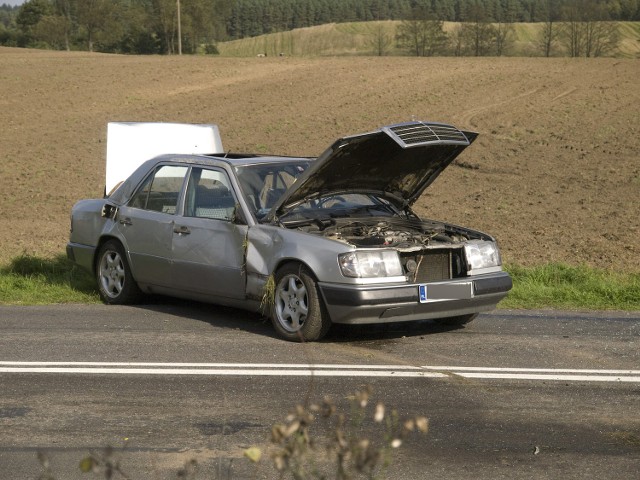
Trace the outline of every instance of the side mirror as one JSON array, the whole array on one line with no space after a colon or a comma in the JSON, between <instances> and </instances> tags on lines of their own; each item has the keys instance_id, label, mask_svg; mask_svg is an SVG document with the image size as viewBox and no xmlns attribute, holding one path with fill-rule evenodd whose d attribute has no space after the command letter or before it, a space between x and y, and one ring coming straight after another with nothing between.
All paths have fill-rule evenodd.
<instances>
[{"instance_id":1,"label":"side mirror","mask_svg":"<svg viewBox=\"0 0 640 480\"><path fill-rule=\"evenodd\" d=\"M118 207L115 205L107 203L105 203L101 211L101 215L104 219L105 218L115 219L116 216L118 211Z\"/></svg>"}]
</instances>

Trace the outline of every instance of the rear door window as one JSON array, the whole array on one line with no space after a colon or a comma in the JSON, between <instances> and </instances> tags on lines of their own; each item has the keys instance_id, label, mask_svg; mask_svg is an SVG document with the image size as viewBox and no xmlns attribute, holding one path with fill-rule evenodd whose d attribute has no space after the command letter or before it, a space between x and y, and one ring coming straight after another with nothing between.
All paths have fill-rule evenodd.
<instances>
[{"instance_id":1,"label":"rear door window","mask_svg":"<svg viewBox=\"0 0 640 480\"><path fill-rule=\"evenodd\" d=\"M177 209L179 196L188 168L184 166L161 165L152 174L148 176L130 201L129 206L142 209L170 214L175 214Z\"/></svg>"}]
</instances>

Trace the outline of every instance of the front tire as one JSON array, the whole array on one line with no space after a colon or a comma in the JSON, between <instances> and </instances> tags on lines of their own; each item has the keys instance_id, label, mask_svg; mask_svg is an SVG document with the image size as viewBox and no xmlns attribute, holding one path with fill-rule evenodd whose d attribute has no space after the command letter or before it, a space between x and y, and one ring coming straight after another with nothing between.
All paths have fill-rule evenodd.
<instances>
[{"instance_id":1,"label":"front tire","mask_svg":"<svg viewBox=\"0 0 640 480\"><path fill-rule=\"evenodd\" d=\"M99 251L96 267L96 276L98 288L100 296L104 303L109 304L133 304L140 298L141 292L132 275L125 252L121 244L113 239L103 244Z\"/></svg>"},{"instance_id":2,"label":"front tire","mask_svg":"<svg viewBox=\"0 0 640 480\"><path fill-rule=\"evenodd\" d=\"M285 265L276 272L275 279L275 288L271 316L272 323L278 334L286 340L302 342L318 340L325 336L331 325L328 313L320 297L316 281L308 269L302 265L289 263Z\"/></svg>"}]
</instances>

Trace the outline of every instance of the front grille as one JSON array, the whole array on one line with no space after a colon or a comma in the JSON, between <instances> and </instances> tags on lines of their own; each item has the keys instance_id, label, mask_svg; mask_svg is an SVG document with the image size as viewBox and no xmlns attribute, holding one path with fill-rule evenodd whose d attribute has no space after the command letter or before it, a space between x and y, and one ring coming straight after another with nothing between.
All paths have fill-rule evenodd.
<instances>
[{"instance_id":1,"label":"front grille","mask_svg":"<svg viewBox=\"0 0 640 480\"><path fill-rule=\"evenodd\" d=\"M431 250L417 254L411 253L401 255L403 266L410 282L415 283L426 283L447 280L464 276L462 260L462 251L459 249L443 249L439 250Z\"/></svg>"},{"instance_id":2,"label":"front grille","mask_svg":"<svg viewBox=\"0 0 640 480\"><path fill-rule=\"evenodd\" d=\"M452 126L440 124L428 124L420 122L413 122L405 124L393 126L388 128L388 133L399 143L404 147L428 144L431 143L451 143L467 145L469 144L467 137L459 130Z\"/></svg>"}]
</instances>

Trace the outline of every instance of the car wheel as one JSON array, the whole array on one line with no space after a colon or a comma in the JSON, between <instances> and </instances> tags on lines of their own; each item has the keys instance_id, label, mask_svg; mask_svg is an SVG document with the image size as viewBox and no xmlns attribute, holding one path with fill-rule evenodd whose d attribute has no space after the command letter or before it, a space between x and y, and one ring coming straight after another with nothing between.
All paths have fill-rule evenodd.
<instances>
[{"instance_id":1,"label":"car wheel","mask_svg":"<svg viewBox=\"0 0 640 480\"><path fill-rule=\"evenodd\" d=\"M134 303L139 299L141 292L132 275L123 247L119 242L111 240L106 242L99 250L98 261L96 271L98 288L100 296L105 303L110 304L129 304Z\"/></svg>"},{"instance_id":2,"label":"car wheel","mask_svg":"<svg viewBox=\"0 0 640 480\"><path fill-rule=\"evenodd\" d=\"M467 315L462 315L458 316L441 318L435 319L435 322L442 325L451 326L461 326L469 323L475 319L479 314L469 314Z\"/></svg>"},{"instance_id":3,"label":"car wheel","mask_svg":"<svg viewBox=\"0 0 640 480\"><path fill-rule=\"evenodd\" d=\"M317 284L314 278L307 268L298 264L287 264L276 272L275 279L275 289L273 301L271 318L274 326L279 335L290 341L313 341L321 339L329 330L331 323L325 307L319 295Z\"/></svg>"}]
</instances>

